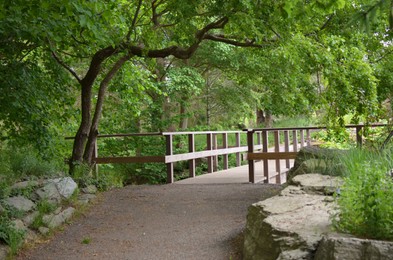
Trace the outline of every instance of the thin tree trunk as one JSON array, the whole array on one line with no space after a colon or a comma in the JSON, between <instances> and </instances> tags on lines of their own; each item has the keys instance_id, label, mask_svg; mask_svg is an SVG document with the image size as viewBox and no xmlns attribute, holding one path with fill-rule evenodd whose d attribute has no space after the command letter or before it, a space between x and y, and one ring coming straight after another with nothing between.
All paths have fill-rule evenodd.
<instances>
[{"instance_id":1,"label":"thin tree trunk","mask_svg":"<svg viewBox=\"0 0 393 260\"><path fill-rule=\"evenodd\" d=\"M98 133L98 127L99 121L101 117L103 105L107 88L110 82L115 75L123 65L126 61L130 59L130 55L125 55L118 60L113 66L102 81L100 85L98 96L93 119L91 125L89 133L88 138L83 157L83 161L89 165L91 165L94 163L92 162L94 151L95 145Z\"/></svg>"},{"instance_id":2,"label":"thin tree trunk","mask_svg":"<svg viewBox=\"0 0 393 260\"><path fill-rule=\"evenodd\" d=\"M264 111L261 109L257 108L256 113L256 125L259 126L262 124L264 124L266 121L266 117L264 115Z\"/></svg>"},{"instance_id":3,"label":"thin tree trunk","mask_svg":"<svg viewBox=\"0 0 393 260\"><path fill-rule=\"evenodd\" d=\"M70 163L70 170L69 168L70 173L73 173L75 168L76 164L83 162L82 158L86 141L87 140L89 131L91 118L91 106L92 88L91 84L86 84L82 86L81 97L81 123L77 132L74 140L72 157Z\"/></svg>"}]
</instances>

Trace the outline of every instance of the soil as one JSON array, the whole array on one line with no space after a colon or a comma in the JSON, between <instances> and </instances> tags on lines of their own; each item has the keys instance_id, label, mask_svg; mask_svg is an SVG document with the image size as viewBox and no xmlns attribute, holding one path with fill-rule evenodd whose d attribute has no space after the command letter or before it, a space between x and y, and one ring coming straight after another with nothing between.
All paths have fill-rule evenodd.
<instances>
[{"instance_id":1,"label":"soil","mask_svg":"<svg viewBox=\"0 0 393 260\"><path fill-rule=\"evenodd\" d=\"M139 260L168 259L174 260L178 259L197 260L241 259L243 237L248 205L275 195L281 190L281 186L264 184L222 184L188 185L170 184L172 185L142 186L131 186L102 193L96 203L84 214L77 218L48 240L29 249L23 250L15 259L34 259L38 260L49 259L57 260L68 259L135 259Z\"/></svg>"}]
</instances>

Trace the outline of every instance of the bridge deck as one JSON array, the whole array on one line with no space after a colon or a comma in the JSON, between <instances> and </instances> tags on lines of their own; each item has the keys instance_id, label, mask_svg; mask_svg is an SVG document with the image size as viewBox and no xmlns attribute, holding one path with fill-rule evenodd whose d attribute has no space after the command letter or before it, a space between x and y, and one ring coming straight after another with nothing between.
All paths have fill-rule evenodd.
<instances>
[{"instance_id":1,"label":"bridge deck","mask_svg":"<svg viewBox=\"0 0 393 260\"><path fill-rule=\"evenodd\" d=\"M198 176L194 178L190 178L175 182L175 184L219 184L242 183L249 183L248 170L248 164L243 166L237 167L212 173L208 173ZM263 162L261 161L255 163L255 178L256 182L263 182L264 178L263 173ZM273 176L275 173L275 160L269 160L269 175ZM287 171L285 160L281 160L281 172L284 173ZM281 177L284 183L285 182L286 174L282 174ZM291 167L293 166L294 160L290 160ZM271 178L271 182L274 184L275 178Z\"/></svg>"}]
</instances>

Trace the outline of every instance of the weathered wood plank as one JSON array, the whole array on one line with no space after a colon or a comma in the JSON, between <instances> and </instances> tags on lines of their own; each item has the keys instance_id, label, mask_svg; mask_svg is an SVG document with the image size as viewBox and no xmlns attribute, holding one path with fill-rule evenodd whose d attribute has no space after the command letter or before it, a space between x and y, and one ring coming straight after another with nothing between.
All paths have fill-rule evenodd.
<instances>
[{"instance_id":1,"label":"weathered wood plank","mask_svg":"<svg viewBox=\"0 0 393 260\"><path fill-rule=\"evenodd\" d=\"M248 158L252 159L253 160L267 160L286 159L295 159L297 154L297 152L269 152L265 153L248 153Z\"/></svg>"},{"instance_id":2,"label":"weathered wood plank","mask_svg":"<svg viewBox=\"0 0 393 260\"><path fill-rule=\"evenodd\" d=\"M133 157L103 157L95 158L94 161L98 164L120 163L164 163L165 161L165 156L135 156Z\"/></svg>"},{"instance_id":3,"label":"weathered wood plank","mask_svg":"<svg viewBox=\"0 0 393 260\"><path fill-rule=\"evenodd\" d=\"M246 152L248 147L244 146L242 147L236 147L224 149L210 150L202 151L191 153L177 154L173 155L165 156L165 162L167 163L194 159L208 157L220 155L229 154L239 152Z\"/></svg>"}]
</instances>

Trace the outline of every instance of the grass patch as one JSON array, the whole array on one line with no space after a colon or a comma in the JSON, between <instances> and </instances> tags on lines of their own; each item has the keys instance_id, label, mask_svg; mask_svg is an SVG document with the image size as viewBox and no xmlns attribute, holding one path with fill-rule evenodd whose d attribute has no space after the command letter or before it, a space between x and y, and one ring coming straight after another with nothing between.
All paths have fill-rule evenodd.
<instances>
[{"instance_id":1,"label":"grass patch","mask_svg":"<svg viewBox=\"0 0 393 260\"><path fill-rule=\"evenodd\" d=\"M392 168L391 151L386 151L382 152L353 149L340 159L344 167L344 184L341 188L340 196L338 197L339 213L334 219L334 225L339 231L352 234L360 237L376 239L393 240L393 181L390 173Z\"/></svg>"}]
</instances>

